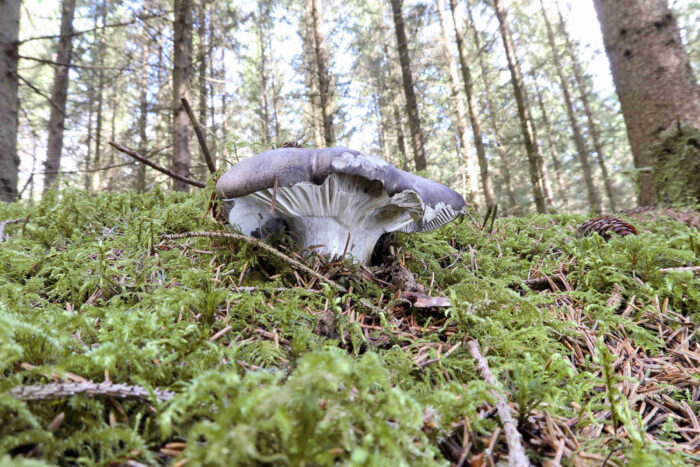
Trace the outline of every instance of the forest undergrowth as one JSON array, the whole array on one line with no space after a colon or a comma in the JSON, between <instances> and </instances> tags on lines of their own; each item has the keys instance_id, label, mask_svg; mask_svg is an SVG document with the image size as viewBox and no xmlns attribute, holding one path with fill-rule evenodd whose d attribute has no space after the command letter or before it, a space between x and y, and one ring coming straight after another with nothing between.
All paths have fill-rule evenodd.
<instances>
[{"instance_id":1,"label":"forest undergrowth","mask_svg":"<svg viewBox=\"0 0 700 467\"><path fill-rule=\"evenodd\" d=\"M39 204L0 205L0 221L9 220L0 238L0 465L329 465L495 465L508 459L507 443L495 408L494 388L508 401L530 461L535 465L686 465L700 462L700 354L699 213L691 209L634 210L619 216L636 226L639 234L605 240L598 235L576 237L575 230L586 216L559 214L497 219L492 228L464 219L430 233L387 237L376 251L374 267L299 256L284 236L272 241L278 251L311 267L315 275L247 241L218 237L173 238L166 235L225 230L208 212L210 190L188 195L154 190L146 194L106 193L92 198L78 190L51 191ZM478 371L468 345L476 339L499 385L489 386Z\"/></svg>"}]
</instances>

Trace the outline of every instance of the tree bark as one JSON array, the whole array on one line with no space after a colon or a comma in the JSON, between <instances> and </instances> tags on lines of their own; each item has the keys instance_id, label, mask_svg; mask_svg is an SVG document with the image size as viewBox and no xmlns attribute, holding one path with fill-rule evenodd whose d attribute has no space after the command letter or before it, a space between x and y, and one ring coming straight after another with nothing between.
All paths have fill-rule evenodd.
<instances>
[{"instance_id":1,"label":"tree bark","mask_svg":"<svg viewBox=\"0 0 700 467\"><path fill-rule=\"evenodd\" d=\"M175 16L174 29L173 78L173 101L172 105L174 110L173 121L173 171L185 177L190 179L190 160L191 160L189 143L191 134L189 119L181 101L182 97L189 100L189 92L192 64L192 5L191 0L174 0L174 12ZM179 180L173 180L173 190L189 192L189 185Z\"/></svg>"},{"instance_id":2,"label":"tree bark","mask_svg":"<svg viewBox=\"0 0 700 467\"><path fill-rule=\"evenodd\" d=\"M504 47L511 77L511 82L516 103L529 164L529 170L537 213L546 213L546 203L544 185L542 178L542 158L539 152L528 104L522 75L516 54L505 9L503 5L503 0L494 0L494 6L499 24L499 29Z\"/></svg>"},{"instance_id":3,"label":"tree bark","mask_svg":"<svg viewBox=\"0 0 700 467\"><path fill-rule=\"evenodd\" d=\"M547 16L543 0L540 0L540 5L546 28L548 40L551 49L554 66L556 70L559 81L572 131L575 144L583 172L587 193L589 208L596 213L600 212L600 198L594 183L587 150L575 111L568 82L564 72L551 24Z\"/></svg>"},{"instance_id":4,"label":"tree bark","mask_svg":"<svg viewBox=\"0 0 700 467\"><path fill-rule=\"evenodd\" d=\"M679 120L700 129L700 88L691 69L688 55L683 46L677 24L666 0L593 0L595 5L612 74L624 118L636 168L642 170L639 179L640 194L638 200L641 205L655 204L656 200L651 171L654 161L648 147L657 141L660 133Z\"/></svg>"},{"instance_id":5,"label":"tree bark","mask_svg":"<svg viewBox=\"0 0 700 467\"><path fill-rule=\"evenodd\" d=\"M488 172L488 165L482 143L477 162L470 150L470 144L467 132L467 124L465 110L460 93L459 78L454 58L450 50L446 24L444 7L441 0L435 0L441 31L441 40L444 57L448 67L452 101L456 112L456 124L459 138L462 162L466 169L468 196L479 210L481 203L479 192L479 176L477 171L480 169L485 196L487 204L493 204L493 190ZM473 105L473 97L467 92L467 97L470 110L470 118L474 112ZM465 76L465 71L462 66L462 75ZM481 136L479 132L478 137L481 143ZM460 50L460 60L463 54ZM476 141L477 134L473 132ZM467 85L465 80L465 90Z\"/></svg>"},{"instance_id":6,"label":"tree bark","mask_svg":"<svg viewBox=\"0 0 700 467\"><path fill-rule=\"evenodd\" d=\"M325 146L330 147L335 146L335 137L333 123L334 114L332 98L330 86L330 77L328 67L327 52L325 46L325 40L322 28L322 21L321 0L311 0L311 13L314 47L319 95L320 111L321 109Z\"/></svg>"},{"instance_id":7,"label":"tree bark","mask_svg":"<svg viewBox=\"0 0 700 467\"><path fill-rule=\"evenodd\" d=\"M504 147L501 143L502 139L500 127L497 120L494 105L493 94L491 88L491 84L488 78L488 68L486 63L479 32L476 27L471 10L469 0L466 0L466 6L467 12L473 35L474 44L478 52L478 59L484 85L485 96L489 122L494 138L495 145L501 164L501 168L507 196L509 209L514 210L517 204L515 198L507 155Z\"/></svg>"},{"instance_id":8,"label":"tree bark","mask_svg":"<svg viewBox=\"0 0 700 467\"><path fill-rule=\"evenodd\" d=\"M49 131L47 147L47 158L45 164L46 172L44 180L44 194L53 184L59 171L63 144L63 139L69 76L69 67L72 56L72 46L73 22L76 0L63 0L60 31L60 36L58 44L56 62L63 65L56 65L51 98L52 103L49 120Z\"/></svg>"},{"instance_id":9,"label":"tree bark","mask_svg":"<svg viewBox=\"0 0 700 467\"><path fill-rule=\"evenodd\" d=\"M537 83L537 79L533 75L533 79L536 95L542 116L544 126L546 135L550 149L553 165L555 169L555 176L563 206L569 203L568 202L565 185L563 181L561 163L556 143L554 139L550 121L546 107L544 103L542 93Z\"/></svg>"},{"instance_id":10,"label":"tree bark","mask_svg":"<svg viewBox=\"0 0 700 467\"><path fill-rule=\"evenodd\" d=\"M396 36L403 81L403 85L406 101L415 166L416 170L426 170L427 164L424 147L424 140L420 125L417 102L408 52L408 48L402 12L402 0L391 0Z\"/></svg>"},{"instance_id":11,"label":"tree bark","mask_svg":"<svg viewBox=\"0 0 700 467\"><path fill-rule=\"evenodd\" d=\"M17 152L17 135L19 102L18 97L18 76L17 72L18 58L18 42L21 0L2 0L0 4L0 55L0 107L0 201L9 203L17 199L17 191L19 160Z\"/></svg>"}]
</instances>

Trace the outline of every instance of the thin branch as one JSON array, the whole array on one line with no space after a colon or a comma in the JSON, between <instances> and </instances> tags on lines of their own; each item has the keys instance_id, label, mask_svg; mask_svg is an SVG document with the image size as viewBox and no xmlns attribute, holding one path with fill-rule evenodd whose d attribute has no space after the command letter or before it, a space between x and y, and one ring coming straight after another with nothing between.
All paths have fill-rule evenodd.
<instances>
[{"instance_id":1,"label":"thin branch","mask_svg":"<svg viewBox=\"0 0 700 467\"><path fill-rule=\"evenodd\" d=\"M198 123L190 106L186 98L181 98L182 103L186 111L194 129L196 135L201 148L208 167L211 174L216 171L216 166L208 147L206 141L206 139L202 131L202 127Z\"/></svg>"},{"instance_id":2,"label":"thin branch","mask_svg":"<svg viewBox=\"0 0 700 467\"><path fill-rule=\"evenodd\" d=\"M164 168L141 155L131 150L112 141L107 142L116 149L147 165L173 178L183 182L203 189L206 185L205 183L187 178L168 169Z\"/></svg>"},{"instance_id":3,"label":"thin branch","mask_svg":"<svg viewBox=\"0 0 700 467\"><path fill-rule=\"evenodd\" d=\"M512 467L525 467L530 465L529 461L526 455L523 447L521 434L518 432L516 423L512 417L510 409L506 401L498 391L492 390L492 395L497 399L496 408L504 430L509 453L509 460L508 465ZM474 338L467 343L471 355L477 363L477 369L486 383L494 387L498 386L497 381L490 370L487 361L481 354L478 342Z\"/></svg>"},{"instance_id":4,"label":"thin branch","mask_svg":"<svg viewBox=\"0 0 700 467\"><path fill-rule=\"evenodd\" d=\"M347 289L298 261L288 256L271 246L253 237L243 235L224 232L208 231L210 232L187 232L179 234L164 234L161 238L170 240L186 238L203 237L213 238L215 237L226 238L243 241L260 248L272 254L278 258L307 273L345 293Z\"/></svg>"},{"instance_id":5,"label":"thin branch","mask_svg":"<svg viewBox=\"0 0 700 467\"><path fill-rule=\"evenodd\" d=\"M16 398L21 400L30 401L60 399L72 397L80 394L84 394L90 396L103 396L124 399L133 399L145 401L149 400L151 393L143 387L124 384L114 384L109 382L95 383L89 382L72 382L56 383L22 386L17 386L11 390L11 394ZM169 391L154 388L153 392L157 398L163 401L167 401L173 398L174 393Z\"/></svg>"},{"instance_id":6,"label":"thin branch","mask_svg":"<svg viewBox=\"0 0 700 467\"><path fill-rule=\"evenodd\" d=\"M695 273L700 273L700 266L686 266L686 267L664 268L660 268L659 271L667 273L672 272L682 272L687 271Z\"/></svg>"},{"instance_id":7,"label":"thin branch","mask_svg":"<svg viewBox=\"0 0 700 467\"><path fill-rule=\"evenodd\" d=\"M19 74L17 74L18 79L27 85L31 89L42 97L46 99L51 105L53 107L63 115L67 116L64 110L63 110L47 95L42 91L36 87L30 82Z\"/></svg>"},{"instance_id":8,"label":"thin branch","mask_svg":"<svg viewBox=\"0 0 700 467\"><path fill-rule=\"evenodd\" d=\"M85 30L79 31L75 31L68 35L57 34L32 37L19 41L14 42L17 45L21 45L31 41L54 39L58 39L65 36L68 37L73 37L100 30L111 28L130 26L139 20L143 21L144 20L163 17L159 14L154 14L152 15L139 16L127 22L108 24L99 26Z\"/></svg>"},{"instance_id":9,"label":"thin branch","mask_svg":"<svg viewBox=\"0 0 700 467\"><path fill-rule=\"evenodd\" d=\"M70 171L61 170L59 171L43 171L35 172L31 173L31 176L41 174L55 174L59 173L63 174L88 173L97 172L122 167L134 165L138 162L134 161L132 162L128 162L116 164L89 169L78 169Z\"/></svg>"},{"instance_id":10,"label":"thin branch","mask_svg":"<svg viewBox=\"0 0 700 467\"><path fill-rule=\"evenodd\" d=\"M28 60L50 65L61 66L72 68L89 69L114 70L114 69L124 71L133 71L129 68L115 67L111 67L92 65L81 65L69 63L68 64L62 63L57 62L52 60L29 56L19 55L18 57L21 59Z\"/></svg>"},{"instance_id":11,"label":"thin branch","mask_svg":"<svg viewBox=\"0 0 700 467\"><path fill-rule=\"evenodd\" d=\"M25 191L32 181L34 176L34 173L31 173L21 190L18 193L17 198L20 199Z\"/></svg>"}]
</instances>

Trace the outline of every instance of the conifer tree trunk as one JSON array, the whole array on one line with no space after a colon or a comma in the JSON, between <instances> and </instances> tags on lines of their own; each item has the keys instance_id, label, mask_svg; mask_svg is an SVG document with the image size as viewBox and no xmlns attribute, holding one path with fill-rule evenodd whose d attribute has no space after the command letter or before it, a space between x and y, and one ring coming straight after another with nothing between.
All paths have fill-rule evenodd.
<instances>
[{"instance_id":1,"label":"conifer tree trunk","mask_svg":"<svg viewBox=\"0 0 700 467\"><path fill-rule=\"evenodd\" d=\"M328 68L327 53L325 46L325 41L322 29L322 21L321 0L311 0L311 13L313 32L314 48L316 64L319 94L319 100L322 117L325 145L330 147L335 145L335 137L333 125L333 105L330 87L330 77Z\"/></svg>"},{"instance_id":2,"label":"conifer tree trunk","mask_svg":"<svg viewBox=\"0 0 700 467\"><path fill-rule=\"evenodd\" d=\"M391 0L396 36L403 81L403 85L406 102L409 124L411 132L411 140L414 156L415 166L416 170L425 170L427 167L424 145L424 139L421 129L416 97L408 52L408 48L402 12L402 0Z\"/></svg>"},{"instance_id":3,"label":"conifer tree trunk","mask_svg":"<svg viewBox=\"0 0 700 467\"><path fill-rule=\"evenodd\" d=\"M517 107L529 165L529 170L537 213L546 213L546 202L544 184L542 177L542 158L539 152L534 129L528 106L521 70L517 58L506 15L506 11L503 5L503 0L494 0L494 6L499 23L499 27L511 77L511 82Z\"/></svg>"},{"instance_id":4,"label":"conifer tree trunk","mask_svg":"<svg viewBox=\"0 0 700 467\"><path fill-rule=\"evenodd\" d=\"M469 21L472 31L474 44L478 52L478 59L484 84L485 97L488 110L488 119L495 141L496 150L499 156L501 172L502 172L508 201L508 207L512 210L516 208L516 201L510 171L509 163L505 149L501 143L502 139L500 127L496 116L493 95L490 82L488 78L488 68L485 60L484 51L481 45L480 35L475 25L469 0L466 0L466 7Z\"/></svg>"},{"instance_id":5,"label":"conifer tree trunk","mask_svg":"<svg viewBox=\"0 0 700 467\"><path fill-rule=\"evenodd\" d=\"M467 97L467 101L473 136L475 146L479 163L482 184L486 203L491 204L495 203L494 191L483 140L483 134L481 118L479 114L473 88L473 81L466 54L463 33L458 23L456 13L456 0L449 0L452 20L458 52L460 67L465 93Z\"/></svg>"},{"instance_id":6,"label":"conifer tree trunk","mask_svg":"<svg viewBox=\"0 0 700 467\"><path fill-rule=\"evenodd\" d=\"M17 197L17 187L19 160L17 152L17 134L19 102L18 97L18 76L17 72L18 58L18 49L17 42L19 34L20 6L21 0L2 0L0 4L0 159L0 202L13 202Z\"/></svg>"},{"instance_id":7,"label":"conifer tree trunk","mask_svg":"<svg viewBox=\"0 0 700 467\"><path fill-rule=\"evenodd\" d=\"M207 9L206 2L202 0L198 8L198 51L197 55L198 67L198 83L199 87L198 116L198 122L202 127L206 127L207 117L208 89L207 82L207 64L208 60L207 49L207 30L206 26L207 20ZM200 146L199 151L201 160L206 164L206 159L202 148ZM208 173L205 169L204 176L206 177Z\"/></svg>"},{"instance_id":8,"label":"conifer tree trunk","mask_svg":"<svg viewBox=\"0 0 700 467\"><path fill-rule=\"evenodd\" d=\"M177 173L186 177L190 178L190 123L186 112L181 102L182 98L189 98L189 92L192 64L192 5L191 0L174 0L174 12L175 16L174 29L173 78L173 170ZM173 180L173 190L189 192L189 185L178 180Z\"/></svg>"},{"instance_id":9,"label":"conifer tree trunk","mask_svg":"<svg viewBox=\"0 0 700 467\"><path fill-rule=\"evenodd\" d=\"M148 121L147 117L148 107L147 97L148 81L148 65L147 61L148 55L148 36L144 33L142 38L141 51L141 64L139 82L139 117L138 121L139 135L139 152L143 155L147 155L147 125ZM146 166L141 163L137 163L137 167L135 189L138 193L146 192Z\"/></svg>"},{"instance_id":10,"label":"conifer tree trunk","mask_svg":"<svg viewBox=\"0 0 700 467\"><path fill-rule=\"evenodd\" d=\"M103 36L104 30L98 34L96 51L98 67L97 74L97 88L96 93L97 101L96 118L95 141L95 151L93 159L93 166L97 168L101 166L102 150L103 107L104 99L105 73L104 69L105 41ZM101 190L101 171L96 171L91 174L91 193L95 194ZM103 0L100 7L102 25L106 24L106 2ZM97 28L98 22L97 17L95 19L95 27Z\"/></svg>"},{"instance_id":11,"label":"conifer tree trunk","mask_svg":"<svg viewBox=\"0 0 700 467\"><path fill-rule=\"evenodd\" d=\"M588 154L580 127L578 122L569 87L563 68L551 25L547 16L543 1L544 0L540 0L541 11L545 22L548 40L552 53L553 62L555 67L571 127L575 144L583 172L586 188L589 206L590 210L596 213L600 211L600 199L596 188L594 184Z\"/></svg>"},{"instance_id":12,"label":"conifer tree trunk","mask_svg":"<svg viewBox=\"0 0 700 467\"><path fill-rule=\"evenodd\" d=\"M606 157L600 139L600 134L591 108L583 72L579 59L569 35L565 21L557 1L557 8L561 27L560 32L563 36L565 40L566 49L572 62L575 81L579 90L580 98L587 120L587 124L602 174L607 197L609 202L611 211L616 213L617 209L611 178L609 175L606 162Z\"/></svg>"},{"instance_id":13,"label":"conifer tree trunk","mask_svg":"<svg viewBox=\"0 0 700 467\"><path fill-rule=\"evenodd\" d=\"M51 96L51 108L48 127L49 131L47 147L47 156L45 164L46 172L44 179L44 194L53 184L59 171L63 145L63 140L69 77L69 67L72 56L73 22L76 0L63 0L62 7L60 34L55 61L60 65L56 65Z\"/></svg>"},{"instance_id":14,"label":"conifer tree trunk","mask_svg":"<svg viewBox=\"0 0 700 467\"><path fill-rule=\"evenodd\" d=\"M465 111L459 89L459 78L455 62L449 47L447 29L445 23L445 14L442 0L435 0L441 29L441 40L444 57L448 67L452 101L456 111L456 124L458 131L462 161L465 165L469 198L479 210L481 203L479 192L479 186L477 162L471 153L467 130L467 124ZM488 165L482 143L481 150L478 155L478 163L481 172L484 194L487 204L493 204L493 192L488 171ZM469 94L467 94L470 111L470 117L473 113L473 100ZM464 67L462 73L464 77Z\"/></svg>"},{"instance_id":15,"label":"conifer tree trunk","mask_svg":"<svg viewBox=\"0 0 700 467\"><path fill-rule=\"evenodd\" d=\"M700 88L691 69L688 55L683 46L677 24L666 0L594 0L610 65L626 126L636 168L645 170L640 174L639 182L640 190L639 201L641 205L655 204L656 198L650 171L655 163L648 147L657 141L660 133L679 120L700 129Z\"/></svg>"},{"instance_id":16,"label":"conifer tree trunk","mask_svg":"<svg viewBox=\"0 0 700 467\"><path fill-rule=\"evenodd\" d=\"M88 111L87 124L86 147L85 172L84 175L84 188L86 192L91 193L92 191L92 174L89 170L93 168L92 163L92 144L93 136L92 132L93 110L93 101L94 95L92 89L88 89Z\"/></svg>"},{"instance_id":17,"label":"conifer tree trunk","mask_svg":"<svg viewBox=\"0 0 700 467\"><path fill-rule=\"evenodd\" d=\"M268 89L268 78L267 73L268 71L266 46L267 40L264 22L268 13L264 10L262 1L258 1L258 12L256 20L257 39L260 57L259 82L260 91L259 106L259 114L262 140L265 145L269 146L271 142L271 137L270 130L271 124L270 119Z\"/></svg>"},{"instance_id":18,"label":"conifer tree trunk","mask_svg":"<svg viewBox=\"0 0 700 467\"><path fill-rule=\"evenodd\" d=\"M550 149L553 165L555 169L555 176L560 197L564 205L568 204L568 202L565 185L563 180L561 163L556 143L554 139L550 121L546 107L544 103L541 91L537 83L536 77L533 77L533 79L536 95L543 121L545 132Z\"/></svg>"},{"instance_id":19,"label":"conifer tree trunk","mask_svg":"<svg viewBox=\"0 0 700 467\"><path fill-rule=\"evenodd\" d=\"M308 105L310 110L309 114L313 131L314 146L320 148L324 146L324 138L322 120L320 109L320 95L318 90L317 69L314 50L315 50L311 23L312 22L310 10L308 7L301 22L301 34L303 46L304 68L304 81L308 96Z\"/></svg>"}]
</instances>

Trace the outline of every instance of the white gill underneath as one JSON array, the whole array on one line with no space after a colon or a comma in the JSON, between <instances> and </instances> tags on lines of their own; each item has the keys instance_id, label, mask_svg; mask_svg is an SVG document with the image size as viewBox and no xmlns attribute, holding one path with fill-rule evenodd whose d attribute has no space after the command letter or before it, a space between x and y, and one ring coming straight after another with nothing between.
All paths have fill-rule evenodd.
<instances>
[{"instance_id":1,"label":"white gill underneath","mask_svg":"<svg viewBox=\"0 0 700 467\"><path fill-rule=\"evenodd\" d=\"M400 231L409 233L418 232L422 232L436 229L450 222L460 215L462 215L462 211L455 211L452 206L443 202L439 202L433 207L426 205L425 206L423 218L418 221L407 225L401 228Z\"/></svg>"},{"instance_id":2,"label":"white gill underneath","mask_svg":"<svg viewBox=\"0 0 700 467\"><path fill-rule=\"evenodd\" d=\"M273 215L284 219L298 242L305 248L314 247L319 253L334 256L342 256L347 243L347 253L364 262L369 262L373 247L382 233L399 230L423 218L424 206L417 193L409 190L398 193L392 197L388 196L379 182L367 180L361 177L342 174L330 174L320 186L310 182L304 182L288 187L278 187L275 199L275 207ZM231 210L230 221L232 225L251 225L249 220L234 217L240 215L250 215L256 219L268 215L273 197L273 189L266 189L247 195L241 209L235 212L236 206Z\"/></svg>"}]
</instances>

